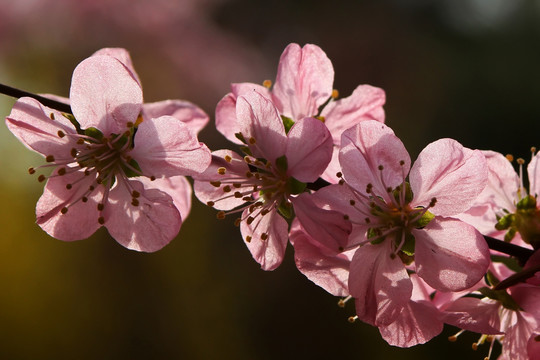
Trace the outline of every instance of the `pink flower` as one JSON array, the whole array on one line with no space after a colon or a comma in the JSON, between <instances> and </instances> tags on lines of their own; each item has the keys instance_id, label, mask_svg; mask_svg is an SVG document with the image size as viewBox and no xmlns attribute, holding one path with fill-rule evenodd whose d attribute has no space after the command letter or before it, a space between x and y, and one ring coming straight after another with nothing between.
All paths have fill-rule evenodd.
<instances>
[{"instance_id":1,"label":"pink flower","mask_svg":"<svg viewBox=\"0 0 540 360\"><path fill-rule=\"evenodd\" d=\"M61 240L70 241L86 238L102 226L106 227L113 238L129 249L149 252L159 250L175 237L182 223L181 212L189 213L189 185L181 175L192 175L204 171L210 162L210 153L206 146L199 143L193 131L183 121L168 115L152 118L147 115L166 112L165 107L143 110L141 88L134 71L113 56L97 54L81 62L74 71L70 95L73 117L45 107L33 99L23 98L16 103L6 121L8 128L29 148L45 156L46 160L54 169L38 202L36 212L38 225L50 235ZM43 181L48 177L40 175L39 180ZM32 174L37 169L29 169Z\"/></svg>"},{"instance_id":2,"label":"pink flower","mask_svg":"<svg viewBox=\"0 0 540 360\"><path fill-rule=\"evenodd\" d=\"M304 190L306 182L315 181L324 170L330 160L332 141L328 131L322 122L314 118L304 118L298 121L287 131L273 103L262 95L254 91L238 98L236 105L238 124L235 132L244 145L244 157L228 150L220 150L213 153L211 166L202 174L195 177L195 194L201 201L222 211L217 214L220 219L227 214L243 212L237 221L245 242L255 259L264 270L273 270L281 263L288 239L288 225L283 216L290 218L296 195Z\"/></svg>"},{"instance_id":3,"label":"pink flower","mask_svg":"<svg viewBox=\"0 0 540 360\"><path fill-rule=\"evenodd\" d=\"M235 105L238 97L248 92L255 90L271 100L277 108L280 115L294 122L306 117L317 117L325 122L332 136L334 145L332 160L322 176L326 181L337 182L336 174L339 170L338 153L342 131L362 121L369 119L384 122L385 113L382 107L385 102L385 94L382 89L366 85L361 85L356 88L351 96L334 102L337 92L332 89L334 76L334 72L331 62L323 51L316 45L307 44L303 48L293 43L286 47L280 59L275 83L272 90L260 85L249 83L232 84L231 88L232 92L226 95L218 104L216 110L216 128L231 141L238 143L235 134L237 121L236 116Z\"/></svg>"},{"instance_id":4,"label":"pink flower","mask_svg":"<svg viewBox=\"0 0 540 360\"><path fill-rule=\"evenodd\" d=\"M467 209L482 190L487 180L487 170L485 160L481 152L464 148L454 140L443 139L426 146L410 170L410 158L402 143L387 126L379 122L366 120L343 133L339 158L345 183L333 186L334 196L328 199L331 208L340 210L354 225L346 249L358 247L352 260L348 285L350 293L356 300L357 315L362 321L378 326L390 325L407 305L411 296L412 284L405 265L414 261L414 270L427 284L436 289L446 291L458 291L472 286L484 275L489 263L489 250L481 234L470 225L451 217ZM409 183L405 180L409 173Z\"/></svg>"},{"instance_id":5,"label":"pink flower","mask_svg":"<svg viewBox=\"0 0 540 360\"><path fill-rule=\"evenodd\" d=\"M529 191L524 187L523 174L522 168L525 162L522 158L517 160L520 167L519 176L515 171L508 158L499 153L491 151L484 151L489 170L488 184L470 209L460 216L461 219L475 226L483 234L515 242L521 245L530 244L535 248L540 248L540 207L537 203L537 198L540 193L540 155L533 152L531 161L527 168L528 176L530 184Z\"/></svg>"}]
</instances>

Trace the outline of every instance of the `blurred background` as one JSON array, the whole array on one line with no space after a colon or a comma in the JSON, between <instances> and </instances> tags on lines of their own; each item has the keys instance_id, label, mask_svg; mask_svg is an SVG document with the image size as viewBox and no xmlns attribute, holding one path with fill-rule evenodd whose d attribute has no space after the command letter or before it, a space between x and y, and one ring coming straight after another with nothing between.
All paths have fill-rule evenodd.
<instances>
[{"instance_id":1,"label":"blurred background","mask_svg":"<svg viewBox=\"0 0 540 360\"><path fill-rule=\"evenodd\" d=\"M387 93L387 122L407 146L413 159L426 144L444 136L454 138L471 148L490 149L529 158L529 147L540 144L540 0L389 0L365 1L151 0L0 0L0 82L32 92L68 96L72 71L78 63L102 47L124 47L130 51L148 102L172 98L187 99L199 105L213 118L216 103L229 91L230 82L274 80L280 54L290 42L318 44L328 55L335 68L335 87L346 97L360 83L382 87ZM455 344L446 339L457 330L448 326L443 334L426 345L405 349L390 347L380 337L377 329L360 323L349 324L346 319L355 312L351 302L345 309L337 308L337 300L296 271L290 246L284 264L274 272L262 272L247 250L231 220L216 221L215 212L194 200L192 212L174 242L155 254L141 254L122 248L103 229L87 240L67 244L49 237L35 223L34 207L43 186L27 174L27 167L40 165L44 160L24 148L1 124L0 137L0 358L5 359L398 359L480 359L487 355L487 344L474 353L470 347L477 334L463 334ZM229 146L211 123L199 136L212 150ZM14 100L0 94L0 116L8 115Z\"/></svg>"}]
</instances>

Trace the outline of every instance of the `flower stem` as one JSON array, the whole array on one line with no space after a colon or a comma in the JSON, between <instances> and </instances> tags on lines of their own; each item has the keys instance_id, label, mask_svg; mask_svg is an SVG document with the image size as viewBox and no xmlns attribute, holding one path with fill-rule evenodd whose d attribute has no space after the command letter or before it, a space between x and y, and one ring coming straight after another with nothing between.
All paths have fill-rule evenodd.
<instances>
[{"instance_id":1,"label":"flower stem","mask_svg":"<svg viewBox=\"0 0 540 360\"><path fill-rule=\"evenodd\" d=\"M0 83L0 93L13 97L18 98L25 97L29 97L33 98L37 100L42 104L46 106L57 110L66 113L72 113L70 105L61 102L46 98L42 96L14 88Z\"/></svg>"},{"instance_id":2,"label":"flower stem","mask_svg":"<svg viewBox=\"0 0 540 360\"><path fill-rule=\"evenodd\" d=\"M517 245L483 235L490 249L498 251L506 254L515 257L521 265L524 265L530 257L534 252L534 250L525 248Z\"/></svg>"}]
</instances>

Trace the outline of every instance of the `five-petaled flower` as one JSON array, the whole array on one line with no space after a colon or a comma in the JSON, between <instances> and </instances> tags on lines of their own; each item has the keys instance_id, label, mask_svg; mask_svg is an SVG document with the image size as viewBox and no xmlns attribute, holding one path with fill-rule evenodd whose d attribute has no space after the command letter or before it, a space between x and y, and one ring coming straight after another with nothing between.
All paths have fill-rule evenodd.
<instances>
[{"instance_id":1,"label":"five-petaled flower","mask_svg":"<svg viewBox=\"0 0 540 360\"><path fill-rule=\"evenodd\" d=\"M55 167L50 176L39 175L39 181L47 180L44 192L36 205L37 224L53 237L67 241L87 238L101 226L105 226L113 238L129 249L148 252L159 250L175 237L182 223L182 212L189 212L188 183L181 175L192 175L204 171L209 164L211 156L206 146L198 141L194 131L184 121L172 116L179 107L173 103L156 103L144 109L142 102L142 89L126 52L119 49L106 49L80 63L74 70L69 100L74 115L64 114L44 106L32 98L22 98L17 101L6 121L8 128L27 147L43 155L48 163L45 167ZM184 108L193 113L188 104L184 104ZM28 172L33 173L40 168L31 168Z\"/></svg>"}]
</instances>

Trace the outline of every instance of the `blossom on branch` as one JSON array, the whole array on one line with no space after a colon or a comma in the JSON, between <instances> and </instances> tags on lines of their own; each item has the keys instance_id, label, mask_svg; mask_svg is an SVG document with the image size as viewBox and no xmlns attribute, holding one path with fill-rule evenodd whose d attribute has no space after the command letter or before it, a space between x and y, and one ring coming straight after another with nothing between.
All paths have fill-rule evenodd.
<instances>
[{"instance_id":1,"label":"blossom on branch","mask_svg":"<svg viewBox=\"0 0 540 360\"><path fill-rule=\"evenodd\" d=\"M104 225L114 239L129 249L148 252L159 250L177 235L184 217L189 211L189 182L182 175L193 175L204 171L210 162L210 152L204 144L199 143L195 133L206 120L202 119L193 130L187 121L193 117L177 118L170 108L186 108L188 113L201 113L193 105L171 106L168 102L144 108L141 87L127 52L121 49L106 49L80 63L74 70L69 99L73 114L64 114L44 106L32 98L22 98L17 101L6 121L8 128L27 147L43 155L48 163L42 167L54 167L50 176L40 175L38 181L48 181L36 208L37 224L50 235L61 240L69 241L85 239ZM40 168L30 168L29 173L34 173Z\"/></svg>"}]
</instances>

